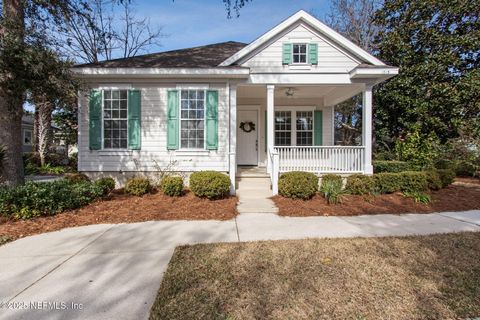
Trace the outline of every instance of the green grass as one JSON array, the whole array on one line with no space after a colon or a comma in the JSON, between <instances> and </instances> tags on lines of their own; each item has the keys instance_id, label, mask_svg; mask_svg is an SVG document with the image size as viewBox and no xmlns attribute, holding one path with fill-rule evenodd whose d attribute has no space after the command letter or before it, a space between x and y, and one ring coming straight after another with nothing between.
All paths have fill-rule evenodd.
<instances>
[{"instance_id":1,"label":"green grass","mask_svg":"<svg viewBox=\"0 0 480 320\"><path fill-rule=\"evenodd\" d=\"M292 241L275 241L232 244L210 244L178 247L171 260L151 311L150 319L448 319L480 317L480 232L429 236L353 239L316 239Z\"/></svg>"}]
</instances>

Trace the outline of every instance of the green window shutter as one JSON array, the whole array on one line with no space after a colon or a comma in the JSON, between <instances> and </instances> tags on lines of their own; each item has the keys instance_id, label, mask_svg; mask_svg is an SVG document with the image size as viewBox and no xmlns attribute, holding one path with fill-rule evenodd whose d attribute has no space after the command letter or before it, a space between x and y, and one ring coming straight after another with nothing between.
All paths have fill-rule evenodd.
<instances>
[{"instance_id":1,"label":"green window shutter","mask_svg":"<svg viewBox=\"0 0 480 320\"><path fill-rule=\"evenodd\" d=\"M167 96L167 150L175 150L179 148L179 101L178 90L169 90Z\"/></svg>"},{"instance_id":2,"label":"green window shutter","mask_svg":"<svg viewBox=\"0 0 480 320\"><path fill-rule=\"evenodd\" d=\"M283 48L282 61L283 65L287 65L291 64L292 60L292 44L290 43L285 43L283 44Z\"/></svg>"},{"instance_id":3,"label":"green window shutter","mask_svg":"<svg viewBox=\"0 0 480 320\"><path fill-rule=\"evenodd\" d=\"M205 120L206 142L206 149L210 150L214 150L218 149L218 91L212 91L208 90L206 93L206 115Z\"/></svg>"},{"instance_id":4,"label":"green window shutter","mask_svg":"<svg viewBox=\"0 0 480 320\"><path fill-rule=\"evenodd\" d=\"M267 125L268 125L267 122L267 111L265 111L264 127L265 127L264 131L265 137L265 145L264 149L265 147L265 152L267 152L268 144L268 133L267 128L268 130Z\"/></svg>"},{"instance_id":5,"label":"green window shutter","mask_svg":"<svg viewBox=\"0 0 480 320\"><path fill-rule=\"evenodd\" d=\"M133 150L141 150L141 94L140 90L129 90L128 95L128 149Z\"/></svg>"},{"instance_id":6,"label":"green window shutter","mask_svg":"<svg viewBox=\"0 0 480 320\"><path fill-rule=\"evenodd\" d=\"M98 90L92 90L90 94L89 105L89 146L90 150L100 150L102 146L102 122L102 92Z\"/></svg>"},{"instance_id":7,"label":"green window shutter","mask_svg":"<svg viewBox=\"0 0 480 320\"><path fill-rule=\"evenodd\" d=\"M323 116L322 111L314 111L314 145L317 146L321 146L323 142L322 140L323 126Z\"/></svg>"},{"instance_id":8,"label":"green window shutter","mask_svg":"<svg viewBox=\"0 0 480 320\"><path fill-rule=\"evenodd\" d=\"M311 43L308 45L309 55L309 63L313 65L317 65L318 63L318 45L315 43Z\"/></svg>"}]
</instances>

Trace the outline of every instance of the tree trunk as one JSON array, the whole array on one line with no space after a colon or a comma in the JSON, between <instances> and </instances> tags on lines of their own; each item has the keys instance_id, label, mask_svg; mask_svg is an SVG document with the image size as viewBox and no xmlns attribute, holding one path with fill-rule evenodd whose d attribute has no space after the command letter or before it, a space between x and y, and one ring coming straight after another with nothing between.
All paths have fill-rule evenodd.
<instances>
[{"instance_id":1,"label":"tree trunk","mask_svg":"<svg viewBox=\"0 0 480 320\"><path fill-rule=\"evenodd\" d=\"M0 103L0 144L4 146L6 150L4 159L2 165L4 173L5 184L12 186L20 184L24 182L24 175L22 153L22 133L21 128L23 111L24 91L21 86L17 87L8 85L8 84L17 82L16 76L11 72L1 72ZM3 20L0 29L0 35L15 47L21 48L24 42L24 32L25 28L24 15L24 0L3 0ZM8 52L9 57L13 54ZM17 51L16 56L19 56Z\"/></svg>"},{"instance_id":2,"label":"tree trunk","mask_svg":"<svg viewBox=\"0 0 480 320\"><path fill-rule=\"evenodd\" d=\"M38 150L42 167L43 166L46 165L46 158L48 154L52 145L53 138L53 134L51 125L53 108L53 104L44 97L40 97L35 103L38 107Z\"/></svg>"},{"instance_id":3,"label":"tree trunk","mask_svg":"<svg viewBox=\"0 0 480 320\"><path fill-rule=\"evenodd\" d=\"M39 147L38 149L39 142L38 138L39 134L39 107L37 106L35 106L34 114L33 131L33 142L32 140L33 146L33 152L38 152Z\"/></svg>"}]
</instances>

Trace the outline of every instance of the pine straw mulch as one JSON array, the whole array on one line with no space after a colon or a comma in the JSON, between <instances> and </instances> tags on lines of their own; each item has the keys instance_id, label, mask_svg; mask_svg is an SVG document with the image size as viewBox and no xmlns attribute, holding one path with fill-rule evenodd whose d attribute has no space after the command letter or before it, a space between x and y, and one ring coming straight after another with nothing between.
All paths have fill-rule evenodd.
<instances>
[{"instance_id":1,"label":"pine straw mulch","mask_svg":"<svg viewBox=\"0 0 480 320\"><path fill-rule=\"evenodd\" d=\"M467 186L455 184L441 190L429 192L432 201L428 204L417 203L412 199L404 196L400 193L369 196L345 195L341 203L329 205L323 196L317 195L307 201L276 196L272 198L279 210L279 215L286 216L348 216L378 214L430 213L437 212L460 211L480 209L480 187L471 184Z\"/></svg>"},{"instance_id":2,"label":"pine straw mulch","mask_svg":"<svg viewBox=\"0 0 480 320\"><path fill-rule=\"evenodd\" d=\"M82 208L46 217L41 217L29 220L17 220L0 218L0 236L12 240L36 234L59 230L64 228L96 224L106 224L129 223L159 220L226 220L234 218L237 214L236 208L237 198L233 197L214 201L198 198L188 191L183 197L168 197L159 192L137 197L124 194L121 190L115 190L111 195Z\"/></svg>"}]
</instances>

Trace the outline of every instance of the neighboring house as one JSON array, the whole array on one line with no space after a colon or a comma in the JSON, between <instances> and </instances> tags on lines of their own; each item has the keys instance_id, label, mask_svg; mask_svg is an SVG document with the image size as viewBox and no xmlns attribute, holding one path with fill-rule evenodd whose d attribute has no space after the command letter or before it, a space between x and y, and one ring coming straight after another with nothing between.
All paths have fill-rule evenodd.
<instances>
[{"instance_id":1,"label":"neighboring house","mask_svg":"<svg viewBox=\"0 0 480 320\"><path fill-rule=\"evenodd\" d=\"M126 178L135 175L152 175L160 167L164 168L173 166L172 170L187 173L202 170L213 170L228 173L231 177L233 194L237 166L245 165L265 168L272 180L272 191L276 194L278 173L295 170L311 171L318 174L329 173L349 174L356 173L372 174L372 86L398 74L398 68L386 65L304 11L299 11L250 44L231 42L75 66L74 70L89 84L92 90L79 98L79 147L78 170L92 177L107 175L115 177L122 184ZM334 146L334 105L363 92L363 144L355 147Z\"/></svg>"},{"instance_id":2,"label":"neighboring house","mask_svg":"<svg viewBox=\"0 0 480 320\"><path fill-rule=\"evenodd\" d=\"M22 116L22 149L23 153L29 153L34 151L34 142L35 138L34 133L34 115L27 114ZM57 153L66 153L65 145L64 141L59 137L59 129L52 124L53 135L54 133L53 142L53 147Z\"/></svg>"},{"instance_id":3,"label":"neighboring house","mask_svg":"<svg viewBox=\"0 0 480 320\"><path fill-rule=\"evenodd\" d=\"M33 129L34 118L33 115L23 115L22 118L22 124L21 128L22 132L22 149L23 153L26 153L33 152L34 135L33 134L34 130Z\"/></svg>"}]
</instances>

